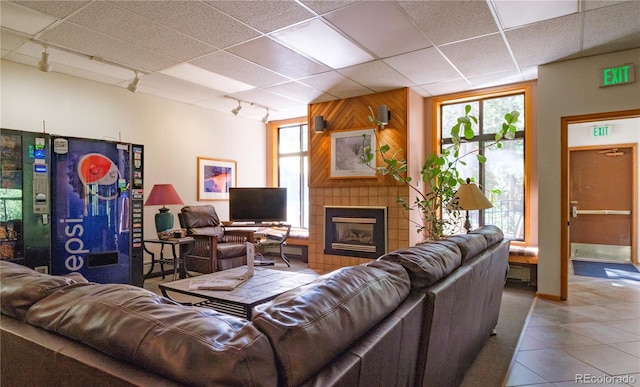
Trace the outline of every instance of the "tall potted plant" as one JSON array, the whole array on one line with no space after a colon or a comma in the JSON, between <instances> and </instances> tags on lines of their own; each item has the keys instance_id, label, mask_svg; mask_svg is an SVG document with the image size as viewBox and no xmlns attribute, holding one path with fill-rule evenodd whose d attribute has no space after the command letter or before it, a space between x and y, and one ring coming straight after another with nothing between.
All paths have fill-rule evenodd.
<instances>
[{"instance_id":1,"label":"tall potted plant","mask_svg":"<svg viewBox=\"0 0 640 387\"><path fill-rule=\"evenodd\" d=\"M474 138L474 126L478 124L478 118L470 114L471 106L465 105L465 114L457 119L457 123L450 130L453 144L439 153L431 153L425 161L420 171L420 177L425 186L424 192L412 183L412 178L407 175L407 160L399 157L403 152L402 148L392 152L389 145L385 144L376 149L365 147L364 157L369 164L378 153L381 157L385 165L377 168L378 173L392 176L395 180L404 183L416 194L415 202L411 203L401 198L397 199L402 208L408 211L418 211L420 218L419 222L413 221L417 228L417 233L422 233L425 240L435 240L440 239L458 230L461 223L461 213L452 202L458 187L467 181L460 176L458 165L465 165L464 159L474 153L479 163L486 163L486 157L477 149L460 155L460 144ZM515 125L519 117L519 112L513 111L504 115L504 122L495 135L494 141L484 146L483 149L495 146L501 148L503 139L514 139L516 131ZM370 114L367 119L379 129L383 129L386 124L376 119L372 108L369 107Z\"/></svg>"}]
</instances>

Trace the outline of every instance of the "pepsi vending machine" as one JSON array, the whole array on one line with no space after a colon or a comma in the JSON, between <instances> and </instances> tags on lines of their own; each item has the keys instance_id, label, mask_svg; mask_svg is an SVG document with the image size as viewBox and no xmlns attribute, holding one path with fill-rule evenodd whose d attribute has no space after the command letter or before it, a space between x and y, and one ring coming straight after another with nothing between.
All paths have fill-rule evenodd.
<instances>
[{"instance_id":1,"label":"pepsi vending machine","mask_svg":"<svg viewBox=\"0 0 640 387\"><path fill-rule=\"evenodd\" d=\"M130 283L142 287L142 146L116 142L68 137L51 136L52 151L50 164L51 176L51 274L61 275L77 271L90 281L101 283Z\"/></svg>"}]
</instances>

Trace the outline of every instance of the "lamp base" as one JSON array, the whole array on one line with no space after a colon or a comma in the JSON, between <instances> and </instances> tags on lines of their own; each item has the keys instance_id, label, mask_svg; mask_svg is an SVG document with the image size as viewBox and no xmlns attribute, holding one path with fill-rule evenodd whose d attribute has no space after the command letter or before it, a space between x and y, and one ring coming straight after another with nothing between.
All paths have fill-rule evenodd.
<instances>
[{"instance_id":1,"label":"lamp base","mask_svg":"<svg viewBox=\"0 0 640 387\"><path fill-rule=\"evenodd\" d=\"M164 207L159 210L159 212L155 216L155 224L157 233L169 230L173 228L174 221L174 217L172 213L170 213L168 208Z\"/></svg>"}]
</instances>

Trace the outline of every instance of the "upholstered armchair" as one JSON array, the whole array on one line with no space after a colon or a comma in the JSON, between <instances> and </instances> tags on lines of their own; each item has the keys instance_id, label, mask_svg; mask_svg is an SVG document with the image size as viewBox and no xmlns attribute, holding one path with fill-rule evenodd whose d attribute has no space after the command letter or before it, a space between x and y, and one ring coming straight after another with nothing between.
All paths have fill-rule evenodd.
<instances>
[{"instance_id":1,"label":"upholstered armchair","mask_svg":"<svg viewBox=\"0 0 640 387\"><path fill-rule=\"evenodd\" d=\"M184 206L178 215L181 227L186 229L187 235L193 237L195 241L193 248L185 257L186 266L188 270L203 273L210 273L235 267L245 265L247 253L245 241L253 242L253 232L248 230L226 230L221 224L214 207L210 205L201 205L199 206Z\"/></svg>"}]
</instances>

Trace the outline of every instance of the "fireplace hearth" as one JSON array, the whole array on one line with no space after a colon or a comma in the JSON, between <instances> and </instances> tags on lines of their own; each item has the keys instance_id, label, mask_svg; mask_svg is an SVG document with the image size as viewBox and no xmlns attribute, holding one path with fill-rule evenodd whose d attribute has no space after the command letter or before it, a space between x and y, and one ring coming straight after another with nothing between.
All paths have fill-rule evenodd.
<instances>
[{"instance_id":1,"label":"fireplace hearth","mask_svg":"<svg viewBox=\"0 0 640 387\"><path fill-rule=\"evenodd\" d=\"M324 206L325 211L324 254L358 257L374 259L386 253L387 243L387 207L336 206Z\"/></svg>"}]
</instances>

